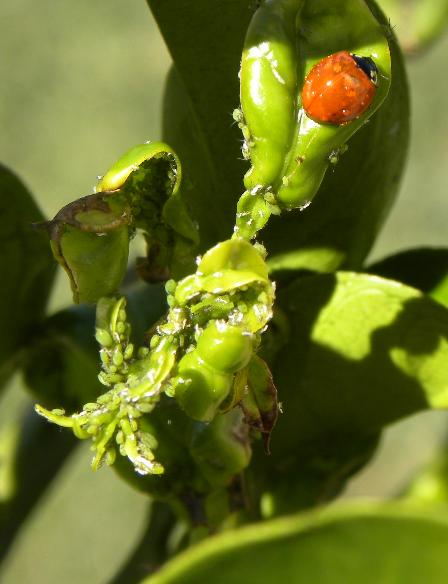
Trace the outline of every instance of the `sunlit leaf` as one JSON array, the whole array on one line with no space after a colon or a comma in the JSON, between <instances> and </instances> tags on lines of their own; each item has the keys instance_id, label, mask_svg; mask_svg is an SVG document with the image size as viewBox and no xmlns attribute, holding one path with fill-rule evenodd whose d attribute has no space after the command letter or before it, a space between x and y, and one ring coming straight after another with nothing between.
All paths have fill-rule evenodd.
<instances>
[{"instance_id":1,"label":"sunlit leaf","mask_svg":"<svg viewBox=\"0 0 448 584\"><path fill-rule=\"evenodd\" d=\"M448 571L446 548L448 544L448 520L446 516L438 517L398 506L365 504L364 506L346 506L254 525L217 536L185 552L170 562L161 570L143 582L147 584L196 584L200 582L213 582L217 584L236 584L286 582L297 584L382 584L388 582L396 584L420 584L425 581L434 584L445 584Z\"/></svg>"}]
</instances>

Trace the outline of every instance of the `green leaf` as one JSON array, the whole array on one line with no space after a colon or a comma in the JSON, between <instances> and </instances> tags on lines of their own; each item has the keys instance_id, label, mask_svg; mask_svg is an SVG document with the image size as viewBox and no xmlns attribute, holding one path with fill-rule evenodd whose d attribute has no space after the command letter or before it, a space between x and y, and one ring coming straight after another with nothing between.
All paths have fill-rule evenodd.
<instances>
[{"instance_id":1,"label":"green leaf","mask_svg":"<svg viewBox=\"0 0 448 584\"><path fill-rule=\"evenodd\" d=\"M257 2L250 1L219 0L212 3L207 0L177 0L174 4L148 0L173 57L176 68L168 77L164 105L164 137L178 152L191 187L187 194L200 228L202 251L218 240L227 238L232 228L236 200L243 189L243 175L247 167L240 159L239 144L241 138L230 114L239 103L238 78L239 62L248 23ZM406 154L409 130L409 109L406 76L399 50L389 30L392 61L392 83L388 97L369 123L350 140L349 148L332 170L328 170L313 204L303 211L294 211L280 218L273 217L260 235L270 254L270 268L275 271L304 268L319 271L332 271L341 266L359 268L368 252L395 197ZM389 26L370 0L368 5L385 27ZM208 211L212 201L214 213Z\"/></svg>"},{"instance_id":2,"label":"green leaf","mask_svg":"<svg viewBox=\"0 0 448 584\"><path fill-rule=\"evenodd\" d=\"M201 260L198 266L198 271L205 276L210 276L223 270L231 270L253 273L263 280L268 280L268 272L264 260L259 252L250 244L243 240L236 239L222 242L215 246L206 253Z\"/></svg>"},{"instance_id":3,"label":"green leaf","mask_svg":"<svg viewBox=\"0 0 448 584\"><path fill-rule=\"evenodd\" d=\"M413 288L374 276L342 272L335 275L319 275L298 280L278 295L278 302L289 323L289 343L278 352L271 368L283 411L279 417L271 443L272 457L265 457L258 453L253 470L255 484L265 483L267 492L274 492L273 513L283 512L285 504L306 505L333 497L342 486L346 478L366 462L373 452L379 432L388 424L419 411L430 408L447 408L448 402L448 310ZM281 492L282 477L289 477ZM285 499L285 487L290 495Z\"/></svg>"},{"instance_id":4,"label":"green leaf","mask_svg":"<svg viewBox=\"0 0 448 584\"><path fill-rule=\"evenodd\" d=\"M55 268L45 235L33 229L32 223L42 221L43 217L31 195L24 185L11 171L0 165L0 238L1 242L0 269L2 276L2 284L0 288L0 320L2 327L2 333L0 341L0 385L5 381L14 368L14 360L19 349L27 344L35 326L43 316L53 280Z\"/></svg>"},{"instance_id":5,"label":"green leaf","mask_svg":"<svg viewBox=\"0 0 448 584\"><path fill-rule=\"evenodd\" d=\"M425 49L439 39L446 29L448 25L448 0L378 0L379 4L386 14L390 19L392 26L396 27L398 37L405 52L412 55Z\"/></svg>"},{"instance_id":6,"label":"green leaf","mask_svg":"<svg viewBox=\"0 0 448 584\"><path fill-rule=\"evenodd\" d=\"M243 162L241 154L241 133L232 117L232 112L239 104L239 85L238 74L245 33L256 5L250 0L194 0L177 0L169 3L156 0L147 1L157 21L175 63L175 68L169 73L164 102L164 139L175 148L182 162L186 180L190 182L190 189L186 183L185 195L200 229L200 248L203 252L218 241L226 239L232 234L237 200L243 190L243 176L247 165ZM215 212L210 213L211 204Z\"/></svg>"},{"instance_id":7,"label":"green leaf","mask_svg":"<svg viewBox=\"0 0 448 584\"><path fill-rule=\"evenodd\" d=\"M212 582L216 584L236 584L286 582L297 584L382 584L388 582L396 584L420 584L425 581L434 584L445 584L448 571L448 561L446 553L448 542L448 520L446 516L435 516L397 505L364 504L336 507L306 515L300 515L234 530L214 537L183 553L142 583L151 584L196 584L200 582Z\"/></svg>"},{"instance_id":8,"label":"green leaf","mask_svg":"<svg viewBox=\"0 0 448 584\"><path fill-rule=\"evenodd\" d=\"M47 224L51 240L51 245L55 258L67 273L73 293L73 300L77 303L91 303L106 295L116 292L121 283L127 268L129 245L129 213L120 208L116 211L112 211L103 195L92 195L83 199L82 212L79 212L79 200L64 207L52 221ZM97 210L104 205L104 211ZM89 223L94 223L91 230Z\"/></svg>"},{"instance_id":9,"label":"green leaf","mask_svg":"<svg viewBox=\"0 0 448 584\"><path fill-rule=\"evenodd\" d=\"M286 412L279 421L279 425L292 415L302 440L330 430L348 430L365 433L378 430L387 424L419 410L430 408L446 408L448 404L448 311L413 288L391 281L368 275L342 272L335 275L321 275L300 280L290 286L279 298L280 305L291 319L290 343L277 358L274 365L274 377ZM281 393L288 386L293 386L286 396Z\"/></svg>"},{"instance_id":10,"label":"green leaf","mask_svg":"<svg viewBox=\"0 0 448 584\"><path fill-rule=\"evenodd\" d=\"M366 268L367 272L391 279L397 280L405 284L415 287L434 299L448 307L448 249L436 248L422 248L418 249L407 250L381 260Z\"/></svg>"}]
</instances>

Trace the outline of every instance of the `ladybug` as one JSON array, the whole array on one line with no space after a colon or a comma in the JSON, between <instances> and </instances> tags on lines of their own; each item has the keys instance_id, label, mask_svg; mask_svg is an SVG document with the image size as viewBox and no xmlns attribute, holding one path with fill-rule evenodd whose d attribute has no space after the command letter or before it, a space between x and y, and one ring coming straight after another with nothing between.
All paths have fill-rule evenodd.
<instances>
[{"instance_id":1,"label":"ladybug","mask_svg":"<svg viewBox=\"0 0 448 584\"><path fill-rule=\"evenodd\" d=\"M360 117L369 107L375 95L378 82L378 69L372 59L352 54L347 51L341 51L326 57L317 63L310 71L305 80L302 92L302 105L307 115L316 122L338 125L342 125Z\"/></svg>"}]
</instances>

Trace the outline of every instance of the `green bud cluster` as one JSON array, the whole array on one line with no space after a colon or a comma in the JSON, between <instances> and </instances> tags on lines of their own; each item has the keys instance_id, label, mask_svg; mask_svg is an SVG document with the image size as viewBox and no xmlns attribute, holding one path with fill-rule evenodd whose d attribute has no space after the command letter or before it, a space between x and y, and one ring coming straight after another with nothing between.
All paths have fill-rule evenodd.
<instances>
[{"instance_id":1,"label":"green bud cluster","mask_svg":"<svg viewBox=\"0 0 448 584\"><path fill-rule=\"evenodd\" d=\"M137 352L130 341L131 329L126 313L126 299L102 298L97 305L97 319L96 338L100 346L101 371L98 379L110 389L93 403L86 404L81 412L68 416L61 410L48 411L37 405L36 410L50 421L72 429L77 437L92 440L92 448L95 453L92 465L96 470L103 462L113 464L117 452L129 458L139 474L161 474L164 469L155 459L153 451L158 446L155 438L142 428L141 419L155 408L162 393L175 398L187 415L195 420L209 422L219 414L230 409L224 402L234 408L242 398L235 399L234 385L237 373L248 367L259 343L259 337L271 317L274 297L274 286L269 280L262 248L257 248L241 239L232 239L219 244L207 252L199 263L196 273L178 282L167 281L166 288L170 308L164 321L159 324L147 347L141 347Z\"/></svg>"},{"instance_id":2,"label":"green bud cluster","mask_svg":"<svg viewBox=\"0 0 448 584\"><path fill-rule=\"evenodd\" d=\"M126 380L129 373L129 365L132 360L134 352L134 345L129 342L131 329L127 319L125 308L126 302L122 297L114 306L108 329L97 327L95 337L100 346L100 357L102 365L102 371L98 376L100 381L103 385L111 387Z\"/></svg>"},{"instance_id":3,"label":"green bud cluster","mask_svg":"<svg viewBox=\"0 0 448 584\"><path fill-rule=\"evenodd\" d=\"M272 315L274 288L268 277L262 251L241 239L236 238L221 243L207 252L199 263L196 273L182 280L176 287L169 285L170 305L183 312L195 336L184 343L187 349L177 368L177 375L171 379L169 393L173 395L187 415L198 421L211 422L218 414L238 405L239 400L234 398L235 375L248 366L258 346L261 333Z\"/></svg>"},{"instance_id":4,"label":"green bud cluster","mask_svg":"<svg viewBox=\"0 0 448 584\"><path fill-rule=\"evenodd\" d=\"M199 336L196 348L186 354L181 360L178 367L178 376L175 392L175 396L184 411L192 418L201 421L211 421L217 414L233 388L234 374L247 366L253 355L255 335L249 332L245 332L240 326L230 325L224 321L212 320Z\"/></svg>"},{"instance_id":5,"label":"green bud cluster","mask_svg":"<svg viewBox=\"0 0 448 584\"><path fill-rule=\"evenodd\" d=\"M96 338L100 345L100 357L103 369L99 375L99 380L111 390L98 397L96 402L86 404L81 412L68 417L63 410L49 411L37 405L35 410L50 421L66 427L70 427L78 438L92 440L92 449L95 453L92 463L94 469L98 468L104 463L113 465L117 452L129 458L139 474L163 474L163 466L155 460L154 451L158 443L152 435L141 429L140 418L153 410L159 400L163 381L169 374L174 364L177 347L175 340L169 335L162 338L158 337L159 343L152 342L154 348L152 352L146 347L141 348L134 358L134 346L129 341L131 330L125 311L126 299L102 298L97 307L97 325Z\"/></svg>"}]
</instances>

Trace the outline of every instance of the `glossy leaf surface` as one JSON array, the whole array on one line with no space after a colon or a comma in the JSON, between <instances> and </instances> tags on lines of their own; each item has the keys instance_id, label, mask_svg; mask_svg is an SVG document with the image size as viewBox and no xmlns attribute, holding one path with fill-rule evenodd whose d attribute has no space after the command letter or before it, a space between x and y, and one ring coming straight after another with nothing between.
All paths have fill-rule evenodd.
<instances>
[{"instance_id":1,"label":"glossy leaf surface","mask_svg":"<svg viewBox=\"0 0 448 584\"><path fill-rule=\"evenodd\" d=\"M448 541L448 522L446 516L436 517L399 506L367 505L335 508L306 515L301 515L251 526L215 537L186 552L166 565L164 569L144 581L145 584L194 584L204 582L244 584L250 582L292 582L299 584L374 584L389 582L396 584L420 584L426 580L434 584L445 584L448 571L446 548Z\"/></svg>"},{"instance_id":2,"label":"glossy leaf surface","mask_svg":"<svg viewBox=\"0 0 448 584\"><path fill-rule=\"evenodd\" d=\"M273 362L272 369L282 408L271 443L272 457L257 456L253 474L256 485L266 482L267 491L275 491L274 513L296 496L298 504L306 505L333 496L343 484L345 479L367 461L373 452L378 434L384 426L425 408L448 408L448 312L446 308L426 297L417 290L393 281L367 275L341 272L336 275L321 275L299 279L278 295L278 303L290 325L288 344L279 351ZM285 496L284 488L291 489L289 496ZM283 485L281 475L288 478Z\"/></svg>"},{"instance_id":3,"label":"glossy leaf surface","mask_svg":"<svg viewBox=\"0 0 448 584\"><path fill-rule=\"evenodd\" d=\"M366 268L368 272L399 281L416 288L448 307L448 250L441 248L421 248L404 251L377 262Z\"/></svg>"},{"instance_id":4,"label":"glossy leaf surface","mask_svg":"<svg viewBox=\"0 0 448 584\"><path fill-rule=\"evenodd\" d=\"M294 410L294 419L302 438L315 436L331 429L344 428L362 432L379 430L384 425L411 413L426 408L444 408L448 406L448 311L413 288L373 276L343 272L333 276L318 276L300 280L290 286L279 298L280 304L291 319L290 345L275 360L274 373L285 409L285 413L279 425L292 415L288 410ZM282 391L287 385L295 387L282 396Z\"/></svg>"}]
</instances>

